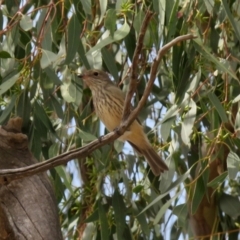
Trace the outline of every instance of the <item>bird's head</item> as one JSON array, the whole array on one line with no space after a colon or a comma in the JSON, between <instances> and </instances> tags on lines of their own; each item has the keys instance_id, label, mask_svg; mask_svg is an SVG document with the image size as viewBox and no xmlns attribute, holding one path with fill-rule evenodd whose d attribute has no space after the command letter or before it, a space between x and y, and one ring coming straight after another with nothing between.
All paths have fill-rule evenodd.
<instances>
[{"instance_id":1,"label":"bird's head","mask_svg":"<svg viewBox=\"0 0 240 240\"><path fill-rule=\"evenodd\" d=\"M88 85L91 90L97 90L98 87L103 87L108 83L113 84L109 77L109 75L103 71L94 69L90 69L92 70L87 70L77 76L82 79Z\"/></svg>"}]
</instances>

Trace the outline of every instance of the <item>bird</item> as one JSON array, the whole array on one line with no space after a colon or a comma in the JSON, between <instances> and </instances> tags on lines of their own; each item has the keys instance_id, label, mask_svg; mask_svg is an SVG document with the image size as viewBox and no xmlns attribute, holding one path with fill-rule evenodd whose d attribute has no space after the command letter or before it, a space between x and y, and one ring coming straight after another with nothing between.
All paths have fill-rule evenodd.
<instances>
[{"instance_id":1,"label":"bird","mask_svg":"<svg viewBox=\"0 0 240 240\"><path fill-rule=\"evenodd\" d=\"M122 118L123 110L124 106L125 96L124 92L112 82L108 74L102 70L94 69L86 70L77 76L81 78L90 89L92 93L93 104L96 113L99 118L110 132L116 129L120 126ZM135 150L138 154L144 156L150 167L152 171L155 176L159 176L163 172L169 170L167 165L154 149L152 146L143 130L141 123L137 120L135 120L124 133L118 139L123 142L127 141Z\"/></svg>"}]
</instances>

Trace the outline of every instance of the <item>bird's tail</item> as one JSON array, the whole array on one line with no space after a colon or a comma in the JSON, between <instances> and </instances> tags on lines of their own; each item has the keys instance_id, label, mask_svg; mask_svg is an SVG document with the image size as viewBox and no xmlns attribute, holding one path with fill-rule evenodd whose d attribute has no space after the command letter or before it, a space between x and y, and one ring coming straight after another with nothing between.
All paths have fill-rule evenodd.
<instances>
[{"instance_id":1,"label":"bird's tail","mask_svg":"<svg viewBox=\"0 0 240 240\"><path fill-rule=\"evenodd\" d=\"M145 157L151 169L155 176L157 176L159 175L166 170L169 170L167 165L166 164L162 159L152 147L150 144L146 149L139 149L136 145L131 142L129 142L132 146L137 152Z\"/></svg>"}]
</instances>

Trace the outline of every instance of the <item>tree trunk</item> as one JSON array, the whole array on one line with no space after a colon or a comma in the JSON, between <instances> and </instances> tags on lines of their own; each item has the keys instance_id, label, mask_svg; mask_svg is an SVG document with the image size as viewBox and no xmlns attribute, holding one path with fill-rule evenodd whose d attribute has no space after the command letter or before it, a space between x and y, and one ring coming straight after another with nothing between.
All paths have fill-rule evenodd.
<instances>
[{"instance_id":1,"label":"tree trunk","mask_svg":"<svg viewBox=\"0 0 240 240\"><path fill-rule=\"evenodd\" d=\"M63 239L60 226L58 214L57 205L52 187L49 181L47 174L38 174L30 177L26 177L19 180L0 182L0 240L31 239L36 240L40 239L49 240L53 240ZM11 119L6 126L0 128L0 169L12 169L27 166L37 162L36 161L28 149L28 141L27 136L21 133L22 120L20 118Z\"/></svg>"}]
</instances>

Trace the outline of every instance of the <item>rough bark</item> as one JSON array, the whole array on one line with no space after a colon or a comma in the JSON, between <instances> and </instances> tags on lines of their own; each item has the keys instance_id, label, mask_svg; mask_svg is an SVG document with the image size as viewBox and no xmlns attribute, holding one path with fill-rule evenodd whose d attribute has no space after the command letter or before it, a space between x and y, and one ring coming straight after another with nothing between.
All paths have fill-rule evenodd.
<instances>
[{"instance_id":1,"label":"rough bark","mask_svg":"<svg viewBox=\"0 0 240 240\"><path fill-rule=\"evenodd\" d=\"M42 173L36 175L9 182L6 181L0 182L0 240L31 239L36 240L40 239L49 240L55 240L62 239L62 235L59 220L57 206L53 189L46 173ZM27 166L36 162L36 161L28 149L28 137L20 132L22 122L20 118L16 118L10 120L6 126L0 128L0 169L10 169Z\"/></svg>"}]
</instances>

